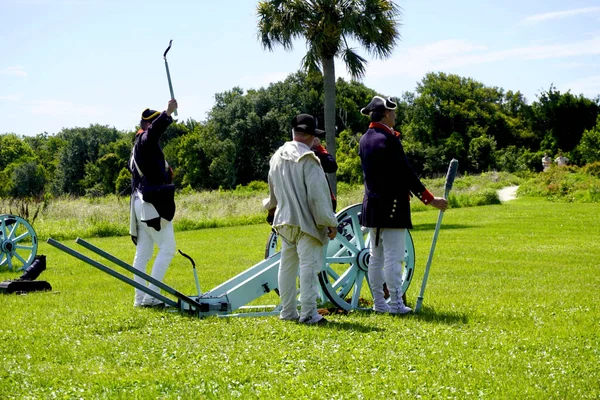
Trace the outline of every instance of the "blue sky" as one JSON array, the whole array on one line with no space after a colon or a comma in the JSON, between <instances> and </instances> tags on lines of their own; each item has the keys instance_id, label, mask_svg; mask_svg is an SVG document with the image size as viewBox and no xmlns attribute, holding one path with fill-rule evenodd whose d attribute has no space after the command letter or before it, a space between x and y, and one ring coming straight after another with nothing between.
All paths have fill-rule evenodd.
<instances>
[{"instance_id":1,"label":"blue sky","mask_svg":"<svg viewBox=\"0 0 600 400\"><path fill-rule=\"evenodd\" d=\"M55 134L61 129L98 123L132 131L143 108L164 109L170 96L162 56L171 38L174 42L168 58L175 95L179 103L179 117L203 121L214 102L214 95L237 86L247 89L267 86L298 70L307 47L300 40L291 53L277 47L273 53L263 50L257 36L256 0L174 0L170 1L104 0L0 0L0 133L14 132L20 135ZM558 89L593 98L600 94L600 0L547 1L509 0L490 2L478 0L439 1L406 0L398 3L402 9L400 32L402 37L391 58L381 61L368 56L369 64L363 83L384 95L399 96L406 91L414 91L417 84L428 71L453 73L473 78L487 85L522 92L531 104L539 93L554 84ZM342 64L337 64L337 77L348 77Z\"/></svg>"}]
</instances>

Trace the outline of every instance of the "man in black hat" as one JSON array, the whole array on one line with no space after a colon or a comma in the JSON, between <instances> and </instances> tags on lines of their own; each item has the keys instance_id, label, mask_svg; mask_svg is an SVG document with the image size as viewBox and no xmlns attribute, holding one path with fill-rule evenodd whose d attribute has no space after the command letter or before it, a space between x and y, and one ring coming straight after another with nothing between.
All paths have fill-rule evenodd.
<instances>
[{"instance_id":1,"label":"man in black hat","mask_svg":"<svg viewBox=\"0 0 600 400\"><path fill-rule=\"evenodd\" d=\"M337 233L337 220L333 211L328 184L318 158L311 149L315 137L323 137L324 131L317 129L315 118L307 114L300 114L292 119L293 141L287 142L277 150L270 160L270 168L268 177L270 193L269 198L263 201L264 208L274 215L272 225L282 240L281 256L278 280L278 286L281 302L280 319L285 320L298 320L302 323L311 324L321 324L327 322L317 311L316 300L318 291L316 276L323 264L324 251L329 239L333 239ZM298 315L296 280L299 271L300 278L300 295L301 309Z\"/></svg>"},{"instance_id":2,"label":"man in black hat","mask_svg":"<svg viewBox=\"0 0 600 400\"><path fill-rule=\"evenodd\" d=\"M161 112L148 109L144 110L141 117L140 128L136 136L129 164L129 168L132 174L132 186L130 220L130 234L137 248L133 264L134 268L146 273L146 267L153 254L154 243L158 246L159 250L152 268L151 276L161 282L176 251L172 220L175 213L174 192L174 186L172 182L172 171L165 159L163 152L159 144L159 139L173 121L171 115L177 108L177 103L174 99L169 101L166 111ZM143 307L163 305L161 301L135 288L134 307ZM136 275L133 280L145 286L146 281ZM149 289L160 293L160 288L153 284L149 284Z\"/></svg>"},{"instance_id":3,"label":"man in black hat","mask_svg":"<svg viewBox=\"0 0 600 400\"><path fill-rule=\"evenodd\" d=\"M360 219L362 225L369 228L371 237L368 274L374 302L374 310L378 312L389 312L395 314L405 314L413 311L403 303L401 286L402 266L405 253L405 241L406 229L411 229L410 200L411 193L417 196L423 203L431 205L443 211L447 208L447 200L433 196L421 182L408 161L397 133L393 129L396 116L396 103L376 95L369 104L360 111L371 118L369 128L359 141L359 152L363 170L365 191ZM389 304L384 299L384 281L389 291Z\"/></svg>"}]
</instances>

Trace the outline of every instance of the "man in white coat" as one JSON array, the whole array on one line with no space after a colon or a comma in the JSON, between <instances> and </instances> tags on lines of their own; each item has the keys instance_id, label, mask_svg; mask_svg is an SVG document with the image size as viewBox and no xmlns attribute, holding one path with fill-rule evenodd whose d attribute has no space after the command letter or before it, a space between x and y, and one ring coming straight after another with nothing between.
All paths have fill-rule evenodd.
<instances>
[{"instance_id":1,"label":"man in white coat","mask_svg":"<svg viewBox=\"0 0 600 400\"><path fill-rule=\"evenodd\" d=\"M282 240L281 257L278 279L279 292L282 306L280 316L281 320L298 320L302 323L311 324L322 324L327 322L317 311L317 283L316 276L323 264L324 246L337 235L337 220L331 206L331 198L327 181L319 160L311 148L315 137L323 137L325 132L318 129L315 118L307 114L300 114L292 119L293 141L287 142L277 150L270 160L269 181L270 197L263 201L263 206L273 218L273 226ZM300 279L300 314L298 314L296 280L299 271Z\"/></svg>"}]
</instances>

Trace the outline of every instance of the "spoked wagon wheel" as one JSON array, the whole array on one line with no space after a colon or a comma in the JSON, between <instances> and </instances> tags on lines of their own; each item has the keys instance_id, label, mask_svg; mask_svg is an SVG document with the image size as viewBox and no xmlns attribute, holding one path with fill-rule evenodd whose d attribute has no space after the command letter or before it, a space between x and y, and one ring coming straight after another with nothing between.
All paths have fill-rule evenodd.
<instances>
[{"instance_id":1,"label":"spoked wagon wheel","mask_svg":"<svg viewBox=\"0 0 600 400\"><path fill-rule=\"evenodd\" d=\"M21 217L12 215L0 215L0 269L7 265L9 271L18 270L24 270L35 260L38 244L35 232L31 225Z\"/></svg>"},{"instance_id":2,"label":"spoked wagon wheel","mask_svg":"<svg viewBox=\"0 0 600 400\"><path fill-rule=\"evenodd\" d=\"M323 269L319 274L319 282L324 293L335 306L345 310L359 309L362 305L360 301L364 295L370 295L367 270L369 258L369 246L370 236L367 229L361 227L359 220L359 215L361 211L361 204L355 204L337 213L338 227L338 233L335 239L331 240L327 248L327 253ZM405 293L409 286L412 279L415 263L414 245L410 234L407 230L406 240L405 261L402 279L402 292Z\"/></svg>"},{"instance_id":3,"label":"spoked wagon wheel","mask_svg":"<svg viewBox=\"0 0 600 400\"><path fill-rule=\"evenodd\" d=\"M273 228L267 240L265 248L265 259L270 257L281 250L281 247L279 239L277 234Z\"/></svg>"}]
</instances>

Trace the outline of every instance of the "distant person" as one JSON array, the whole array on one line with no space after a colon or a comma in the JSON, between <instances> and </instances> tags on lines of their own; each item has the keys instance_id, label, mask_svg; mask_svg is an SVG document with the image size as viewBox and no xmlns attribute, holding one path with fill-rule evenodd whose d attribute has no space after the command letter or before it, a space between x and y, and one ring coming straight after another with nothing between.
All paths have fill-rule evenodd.
<instances>
[{"instance_id":1,"label":"distant person","mask_svg":"<svg viewBox=\"0 0 600 400\"><path fill-rule=\"evenodd\" d=\"M292 119L293 140L280 147L271 158L268 177L269 187L269 198L263 201L263 205L272 217L272 224L282 241L278 285L282 308L280 314L281 320L294 320L308 324L322 324L328 322L317 311L317 287L315 278L323 264L324 246L337 235L337 220L333 211L328 183L318 158L312 150L315 137L323 137L324 131L317 129L315 118L307 114L300 114ZM296 279L299 271L300 279L300 315L297 309L297 296Z\"/></svg>"},{"instance_id":2,"label":"distant person","mask_svg":"<svg viewBox=\"0 0 600 400\"><path fill-rule=\"evenodd\" d=\"M558 157L554 160L557 164L559 167L566 166L569 161L569 159L565 157L564 157L562 152L559 152Z\"/></svg>"},{"instance_id":3,"label":"distant person","mask_svg":"<svg viewBox=\"0 0 600 400\"><path fill-rule=\"evenodd\" d=\"M133 263L133 267L145 273L147 265L153 254L154 244L158 245L158 251L150 276L162 282L176 249L172 220L175 214L174 187L172 183L172 171L165 159L163 152L159 144L159 140L173 120L170 115L177 109L177 100L169 100L167 110L162 112L147 109L143 111L140 123L140 129L137 133L132 151L129 167L132 174L132 184L130 226L130 234L136 246L136 252ZM164 303L136 288L134 302L134 307L148 307L164 305ZM145 286L146 281L136 275L133 280ZM160 292L159 288L151 283L148 288L156 292Z\"/></svg>"},{"instance_id":4,"label":"distant person","mask_svg":"<svg viewBox=\"0 0 600 400\"><path fill-rule=\"evenodd\" d=\"M368 267L369 280L376 312L388 312L394 314L405 314L413 311L403 303L401 286L402 268L405 255L405 241L406 229L412 228L410 209L410 193L415 194L422 202L444 211L447 207L447 200L432 195L421 182L413 170L405 155L399 136L394 131L396 103L376 95L369 104L361 110L362 114L370 117L371 122L368 129L359 141L359 154L362 164L365 190L360 220L361 224L370 229L370 259ZM387 285L390 298L388 305L384 296L384 281Z\"/></svg>"},{"instance_id":5,"label":"distant person","mask_svg":"<svg viewBox=\"0 0 600 400\"><path fill-rule=\"evenodd\" d=\"M317 137L315 137L311 149L316 155L319 159L323 169L326 174L330 173L334 173L337 171L338 167L337 163L333 156L327 152L326 148L322 146L320 139ZM335 195L332 190L326 175L327 182L329 186L332 206L335 213L337 206L337 199Z\"/></svg>"},{"instance_id":6,"label":"distant person","mask_svg":"<svg viewBox=\"0 0 600 400\"><path fill-rule=\"evenodd\" d=\"M552 163L552 159L548 156L547 151L545 154L544 152L544 158L543 156L542 161L543 171L545 172L549 169Z\"/></svg>"}]
</instances>

